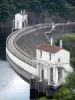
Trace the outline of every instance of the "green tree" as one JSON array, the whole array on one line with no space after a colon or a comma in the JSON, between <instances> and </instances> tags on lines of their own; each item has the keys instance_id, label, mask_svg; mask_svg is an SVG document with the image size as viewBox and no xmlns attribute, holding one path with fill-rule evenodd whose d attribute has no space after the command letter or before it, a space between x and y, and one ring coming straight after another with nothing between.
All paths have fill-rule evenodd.
<instances>
[{"instance_id":1,"label":"green tree","mask_svg":"<svg viewBox=\"0 0 75 100\"><path fill-rule=\"evenodd\" d=\"M63 42L63 46L66 50L70 51L70 56L71 54L70 58L71 57L70 59L71 65L73 68L75 72L75 34L67 34L69 35L66 34L64 35L63 35L57 40L56 45L59 45L59 41L61 38Z\"/></svg>"},{"instance_id":2,"label":"green tree","mask_svg":"<svg viewBox=\"0 0 75 100\"><path fill-rule=\"evenodd\" d=\"M66 87L72 90L75 90L75 73L73 72L74 73L70 73L66 79L65 87Z\"/></svg>"},{"instance_id":3,"label":"green tree","mask_svg":"<svg viewBox=\"0 0 75 100\"><path fill-rule=\"evenodd\" d=\"M17 12L20 12L21 9L25 9L33 11L39 14L42 14L46 11L50 12L48 13L50 14L57 13L62 17L63 17L67 19L71 19L69 18L74 19L75 17L75 1L73 0L0 0L0 20L4 20L8 18L6 17L13 15Z\"/></svg>"},{"instance_id":4,"label":"green tree","mask_svg":"<svg viewBox=\"0 0 75 100\"><path fill-rule=\"evenodd\" d=\"M61 88L59 92L55 95L54 99L59 100L75 100L75 93L71 90L67 88L63 88L65 87Z\"/></svg>"},{"instance_id":5,"label":"green tree","mask_svg":"<svg viewBox=\"0 0 75 100\"><path fill-rule=\"evenodd\" d=\"M73 72L74 73L70 73L66 79L66 81L63 85L63 86L55 96L54 98L58 100L75 100L75 73Z\"/></svg>"}]
</instances>

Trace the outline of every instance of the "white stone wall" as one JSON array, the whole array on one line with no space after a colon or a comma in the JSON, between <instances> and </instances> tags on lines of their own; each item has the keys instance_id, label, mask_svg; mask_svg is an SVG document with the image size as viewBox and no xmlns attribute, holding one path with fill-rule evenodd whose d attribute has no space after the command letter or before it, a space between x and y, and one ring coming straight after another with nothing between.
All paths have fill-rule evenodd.
<instances>
[{"instance_id":1,"label":"white stone wall","mask_svg":"<svg viewBox=\"0 0 75 100\"><path fill-rule=\"evenodd\" d=\"M70 71L70 66L71 68L70 63L70 52L67 51L62 49L63 50L61 50L55 54L55 62L58 63L58 59L60 58L60 63L62 63L62 67L67 71Z\"/></svg>"},{"instance_id":2,"label":"white stone wall","mask_svg":"<svg viewBox=\"0 0 75 100\"><path fill-rule=\"evenodd\" d=\"M24 70L31 74L36 76L36 68L35 68L24 62L15 56L6 48L6 52L9 57L13 62Z\"/></svg>"},{"instance_id":3,"label":"white stone wall","mask_svg":"<svg viewBox=\"0 0 75 100\"><path fill-rule=\"evenodd\" d=\"M70 52L67 51L63 49L61 50L55 54L55 61L58 62L58 58L60 58L60 62L63 63L70 63Z\"/></svg>"},{"instance_id":4,"label":"white stone wall","mask_svg":"<svg viewBox=\"0 0 75 100\"><path fill-rule=\"evenodd\" d=\"M17 21L15 19L15 29L22 29L22 21ZM17 27L17 22L19 23Z\"/></svg>"},{"instance_id":5,"label":"white stone wall","mask_svg":"<svg viewBox=\"0 0 75 100\"><path fill-rule=\"evenodd\" d=\"M39 51L37 48L36 53L37 60L41 60L49 62L56 63L54 62L58 63L58 59L60 58L60 63L65 63L63 64L67 63L65 64L70 64L70 52L69 52L65 50L63 50L63 49L56 53L55 54L51 53L51 59L50 61L50 56L49 52L43 51L42 52L42 58L40 58L40 49Z\"/></svg>"},{"instance_id":6,"label":"white stone wall","mask_svg":"<svg viewBox=\"0 0 75 100\"><path fill-rule=\"evenodd\" d=\"M22 15L18 13L18 14L15 15L15 29L22 29ZM17 27L17 22L20 24L18 26L20 27Z\"/></svg>"},{"instance_id":7,"label":"white stone wall","mask_svg":"<svg viewBox=\"0 0 75 100\"><path fill-rule=\"evenodd\" d=\"M49 62L54 62L54 56L56 55L51 53L51 61L50 58L49 52L42 51L42 58L40 58L40 50L38 48L36 51L36 55L37 59Z\"/></svg>"},{"instance_id":8,"label":"white stone wall","mask_svg":"<svg viewBox=\"0 0 75 100\"><path fill-rule=\"evenodd\" d=\"M42 63L44 64L43 67L44 69L44 78L49 81L47 82L50 82L50 68L54 67L53 68L53 80L55 84L56 87L58 84L62 84L61 83L65 78L68 74L68 72L72 72L73 71L70 65L70 52L69 52L65 50L63 50L63 49L58 52L54 54L51 53L51 61L50 58L50 53L45 51L42 51L42 57L40 57L40 50L38 49L36 49L36 56L37 62ZM58 80L58 67L60 67L62 71L61 70L62 76L60 80ZM40 77L41 73L41 68L42 66L39 66L39 63L37 66L37 72L41 79L41 75ZM50 63L54 64L52 66L48 65L45 65L45 61L46 62L49 62L47 63L46 64ZM60 62L58 62L58 60L60 57Z\"/></svg>"},{"instance_id":9,"label":"white stone wall","mask_svg":"<svg viewBox=\"0 0 75 100\"><path fill-rule=\"evenodd\" d=\"M22 22L24 22L26 21L26 24L28 23L27 17L27 13L26 15L22 15L18 13L18 14L15 15L15 29L22 29L23 27L22 26ZM19 23L17 28L17 21ZM24 25L26 27L28 25ZM24 23L24 24L25 24L25 23Z\"/></svg>"},{"instance_id":10,"label":"white stone wall","mask_svg":"<svg viewBox=\"0 0 75 100\"><path fill-rule=\"evenodd\" d=\"M23 15L23 19L21 20L26 20L27 22L27 16L28 18L27 14L25 15Z\"/></svg>"}]
</instances>

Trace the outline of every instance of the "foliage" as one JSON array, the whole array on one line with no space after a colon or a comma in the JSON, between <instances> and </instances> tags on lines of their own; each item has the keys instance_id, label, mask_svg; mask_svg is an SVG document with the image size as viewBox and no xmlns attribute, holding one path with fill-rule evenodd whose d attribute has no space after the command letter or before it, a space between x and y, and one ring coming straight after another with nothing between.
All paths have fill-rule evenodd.
<instances>
[{"instance_id":1,"label":"foliage","mask_svg":"<svg viewBox=\"0 0 75 100\"><path fill-rule=\"evenodd\" d=\"M13 15L17 12L20 12L21 9L24 9L31 10L37 13L42 14L46 11L48 11L50 14L55 13L59 13L59 15L67 19L68 18L69 19L74 16L75 18L75 2L72 0L0 0L0 20L2 20L2 21L6 19L8 18L6 17Z\"/></svg>"},{"instance_id":2,"label":"foliage","mask_svg":"<svg viewBox=\"0 0 75 100\"><path fill-rule=\"evenodd\" d=\"M70 73L66 79L66 81L64 85L63 86L55 96L54 98L58 100L75 100L75 73L73 72L74 73Z\"/></svg>"},{"instance_id":3,"label":"foliage","mask_svg":"<svg viewBox=\"0 0 75 100\"><path fill-rule=\"evenodd\" d=\"M41 100L49 100L47 98L43 97L41 98L39 99Z\"/></svg>"},{"instance_id":4,"label":"foliage","mask_svg":"<svg viewBox=\"0 0 75 100\"><path fill-rule=\"evenodd\" d=\"M63 42L63 46L66 50L70 51L71 55L71 59L73 57L75 57L75 34L71 35L72 34L64 34L66 35L62 35L57 41L56 45L59 45L59 41L61 38Z\"/></svg>"},{"instance_id":5,"label":"foliage","mask_svg":"<svg viewBox=\"0 0 75 100\"><path fill-rule=\"evenodd\" d=\"M73 57L74 58L70 58L70 62L75 72L75 66L74 68L75 64L75 58Z\"/></svg>"},{"instance_id":6,"label":"foliage","mask_svg":"<svg viewBox=\"0 0 75 100\"><path fill-rule=\"evenodd\" d=\"M56 45L59 45L59 41L61 38L63 42L63 46L66 50L70 51L71 59L70 60L71 64L75 70L75 66L74 68L75 64L75 34L66 34L64 35L63 35L57 40Z\"/></svg>"},{"instance_id":7,"label":"foliage","mask_svg":"<svg viewBox=\"0 0 75 100\"><path fill-rule=\"evenodd\" d=\"M75 72L71 73L67 76L66 80L65 87L69 88L71 90L75 90L75 73L73 73Z\"/></svg>"},{"instance_id":8,"label":"foliage","mask_svg":"<svg viewBox=\"0 0 75 100\"><path fill-rule=\"evenodd\" d=\"M74 100L75 96L74 92L71 90L67 88L63 88L65 87L61 88L59 92L56 94L54 98L57 100Z\"/></svg>"}]
</instances>

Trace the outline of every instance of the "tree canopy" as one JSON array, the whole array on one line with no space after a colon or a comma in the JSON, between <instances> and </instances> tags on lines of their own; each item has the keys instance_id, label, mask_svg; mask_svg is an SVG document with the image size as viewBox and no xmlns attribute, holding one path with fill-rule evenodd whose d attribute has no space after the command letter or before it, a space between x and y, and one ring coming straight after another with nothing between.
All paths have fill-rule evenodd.
<instances>
[{"instance_id":1,"label":"tree canopy","mask_svg":"<svg viewBox=\"0 0 75 100\"><path fill-rule=\"evenodd\" d=\"M60 90L55 96L54 98L57 100L75 100L75 73L73 72L74 73L70 73L66 79L66 81L62 88Z\"/></svg>"},{"instance_id":2,"label":"tree canopy","mask_svg":"<svg viewBox=\"0 0 75 100\"><path fill-rule=\"evenodd\" d=\"M75 34L65 34L60 37L59 38L56 42L56 45L59 45L59 41L61 38L63 42L63 46L66 50L70 51L70 59L71 65L73 68L75 72ZM73 30L73 29L72 28L72 30Z\"/></svg>"},{"instance_id":3,"label":"tree canopy","mask_svg":"<svg viewBox=\"0 0 75 100\"><path fill-rule=\"evenodd\" d=\"M71 18L75 17L75 0L0 0L0 20L4 20L9 16L13 15L17 12L18 12L22 9L31 10L37 13L42 14L46 9L50 14L55 13L59 13L60 16L66 18L67 19L73 17Z\"/></svg>"}]
</instances>

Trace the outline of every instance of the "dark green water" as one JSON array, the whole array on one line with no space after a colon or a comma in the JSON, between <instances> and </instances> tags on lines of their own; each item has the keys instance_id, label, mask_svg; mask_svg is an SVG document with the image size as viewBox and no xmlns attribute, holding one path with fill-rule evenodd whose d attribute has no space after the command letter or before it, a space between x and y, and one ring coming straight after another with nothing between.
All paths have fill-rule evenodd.
<instances>
[{"instance_id":1,"label":"dark green water","mask_svg":"<svg viewBox=\"0 0 75 100\"><path fill-rule=\"evenodd\" d=\"M9 65L6 61L2 61L1 59L0 64L0 100L30 100L30 85L21 78L20 79L20 75L19 77L10 67Z\"/></svg>"}]
</instances>

